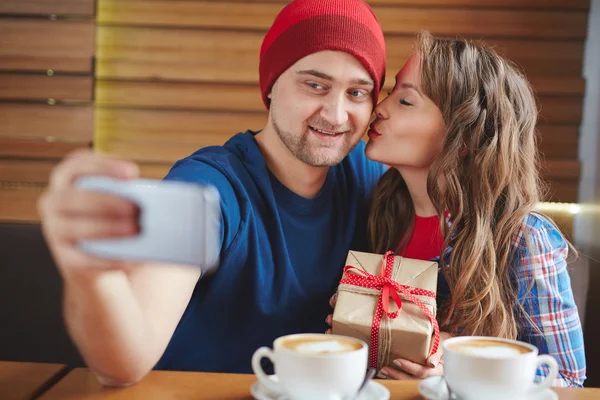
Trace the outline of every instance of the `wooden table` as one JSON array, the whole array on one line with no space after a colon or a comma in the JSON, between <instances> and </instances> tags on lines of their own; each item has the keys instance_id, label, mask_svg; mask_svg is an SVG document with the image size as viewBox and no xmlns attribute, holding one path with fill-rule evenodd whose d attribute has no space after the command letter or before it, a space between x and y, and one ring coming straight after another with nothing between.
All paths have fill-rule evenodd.
<instances>
[{"instance_id":1,"label":"wooden table","mask_svg":"<svg viewBox=\"0 0 600 400\"><path fill-rule=\"evenodd\" d=\"M173 399L184 400L188 399L217 400L251 400L249 388L256 379L253 375L245 375L179 372L153 371L139 383L130 387L115 389L102 387L88 369L76 369L70 373L44 395L40 400L67 400L71 399L94 400L106 399L115 400L135 399L154 400ZM417 400L421 399L417 391L418 381L392 381L380 380L379 382L390 388L392 400ZM561 400L585 400L600 399L600 389L555 389Z\"/></svg>"},{"instance_id":2,"label":"wooden table","mask_svg":"<svg viewBox=\"0 0 600 400\"><path fill-rule=\"evenodd\" d=\"M12 362L0 361L0 399L5 400L17 400L32 399L37 397L55 383L66 374L67 369L66 365L54 364Z\"/></svg>"}]
</instances>

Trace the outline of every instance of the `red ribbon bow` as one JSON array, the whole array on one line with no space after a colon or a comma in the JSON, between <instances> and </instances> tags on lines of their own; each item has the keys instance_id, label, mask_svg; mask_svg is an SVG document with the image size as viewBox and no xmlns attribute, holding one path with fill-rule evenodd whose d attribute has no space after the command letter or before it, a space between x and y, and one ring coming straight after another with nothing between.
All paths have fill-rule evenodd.
<instances>
[{"instance_id":1,"label":"red ribbon bow","mask_svg":"<svg viewBox=\"0 0 600 400\"><path fill-rule=\"evenodd\" d=\"M371 341L369 358L370 368L377 368L377 359L379 344L379 334L381 319L384 313L391 319L396 319L402 307L402 301L399 294L401 294L416 305L427 315L433 326L434 330L434 342L429 356L437 352L439 345L439 326L435 318L432 313L415 295L430 297L435 299L436 294L430 291L405 285L401 285L395 281L391 279L394 261L394 253L390 250L383 256L382 269L382 276L376 276L349 265L344 268L345 278L340 281L340 284L347 284L360 287L375 289L381 291L378 301L377 308L374 315L371 333ZM389 299L391 296L399 310L392 312L389 311Z\"/></svg>"}]
</instances>

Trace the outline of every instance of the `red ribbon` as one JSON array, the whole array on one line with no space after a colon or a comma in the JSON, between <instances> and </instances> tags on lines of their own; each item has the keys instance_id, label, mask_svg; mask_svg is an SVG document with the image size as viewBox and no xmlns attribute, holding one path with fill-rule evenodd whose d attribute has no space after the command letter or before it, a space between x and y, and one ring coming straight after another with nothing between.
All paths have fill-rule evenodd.
<instances>
[{"instance_id":1,"label":"red ribbon","mask_svg":"<svg viewBox=\"0 0 600 400\"><path fill-rule=\"evenodd\" d=\"M347 284L360 287L375 289L381 291L373 320L371 332L371 341L369 358L370 368L377 368L377 358L379 346L379 335L381 320L385 312L388 318L395 319L397 318L402 307L402 301L399 294L401 294L420 308L427 316L431 322L434 328L434 342L429 356L437 352L439 345L439 326L435 318L432 313L415 295L430 297L435 299L436 294L430 291L405 285L401 285L395 281L391 279L395 257L393 251L388 251L383 258L381 276L376 276L349 265L344 268L344 274L345 278L340 281L340 284ZM391 296L399 310L392 312L389 311L389 299Z\"/></svg>"}]
</instances>

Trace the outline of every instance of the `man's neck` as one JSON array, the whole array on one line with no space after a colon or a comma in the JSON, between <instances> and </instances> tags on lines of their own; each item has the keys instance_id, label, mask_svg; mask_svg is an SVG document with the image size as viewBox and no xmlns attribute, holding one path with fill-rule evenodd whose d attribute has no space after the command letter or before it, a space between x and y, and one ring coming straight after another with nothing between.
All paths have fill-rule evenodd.
<instances>
[{"instance_id":1,"label":"man's neck","mask_svg":"<svg viewBox=\"0 0 600 400\"><path fill-rule=\"evenodd\" d=\"M262 131L255 136L259 148L265 160L266 165L276 178L291 191L305 198L314 198L319 192L323 186L327 177L328 167L317 167L311 166L298 159L292 154L281 140L273 128L268 124Z\"/></svg>"},{"instance_id":2,"label":"man's neck","mask_svg":"<svg viewBox=\"0 0 600 400\"><path fill-rule=\"evenodd\" d=\"M409 190L414 207L416 215L422 217L428 217L438 214L428 194L427 187L427 181L429 170L427 169L418 169L406 167L398 167L397 169L401 174Z\"/></svg>"}]
</instances>

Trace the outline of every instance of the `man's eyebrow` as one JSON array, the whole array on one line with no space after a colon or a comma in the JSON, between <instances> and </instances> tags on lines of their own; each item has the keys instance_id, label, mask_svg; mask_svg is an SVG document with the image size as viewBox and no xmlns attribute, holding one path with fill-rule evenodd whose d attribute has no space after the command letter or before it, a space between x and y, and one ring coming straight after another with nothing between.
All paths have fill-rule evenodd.
<instances>
[{"instance_id":1,"label":"man's eyebrow","mask_svg":"<svg viewBox=\"0 0 600 400\"><path fill-rule=\"evenodd\" d=\"M303 70L297 71L297 74L302 75L308 75L312 76L332 82L335 81L334 77L318 70L311 69L309 70ZM368 86L374 86L374 82L371 79L357 78L351 81L351 84L355 85Z\"/></svg>"},{"instance_id":2,"label":"man's eyebrow","mask_svg":"<svg viewBox=\"0 0 600 400\"><path fill-rule=\"evenodd\" d=\"M304 75L309 75L326 80L330 81L334 81L333 77L325 73L312 69L310 70L302 70L297 72L297 74Z\"/></svg>"},{"instance_id":3,"label":"man's eyebrow","mask_svg":"<svg viewBox=\"0 0 600 400\"><path fill-rule=\"evenodd\" d=\"M359 78L355 79L351 82L351 83L355 85L368 86L374 86L374 84L373 80L369 79Z\"/></svg>"},{"instance_id":4,"label":"man's eyebrow","mask_svg":"<svg viewBox=\"0 0 600 400\"><path fill-rule=\"evenodd\" d=\"M401 83L400 86L401 88L406 89L411 89L415 90L418 94L422 96L422 94L418 87L415 85L411 83Z\"/></svg>"}]
</instances>

